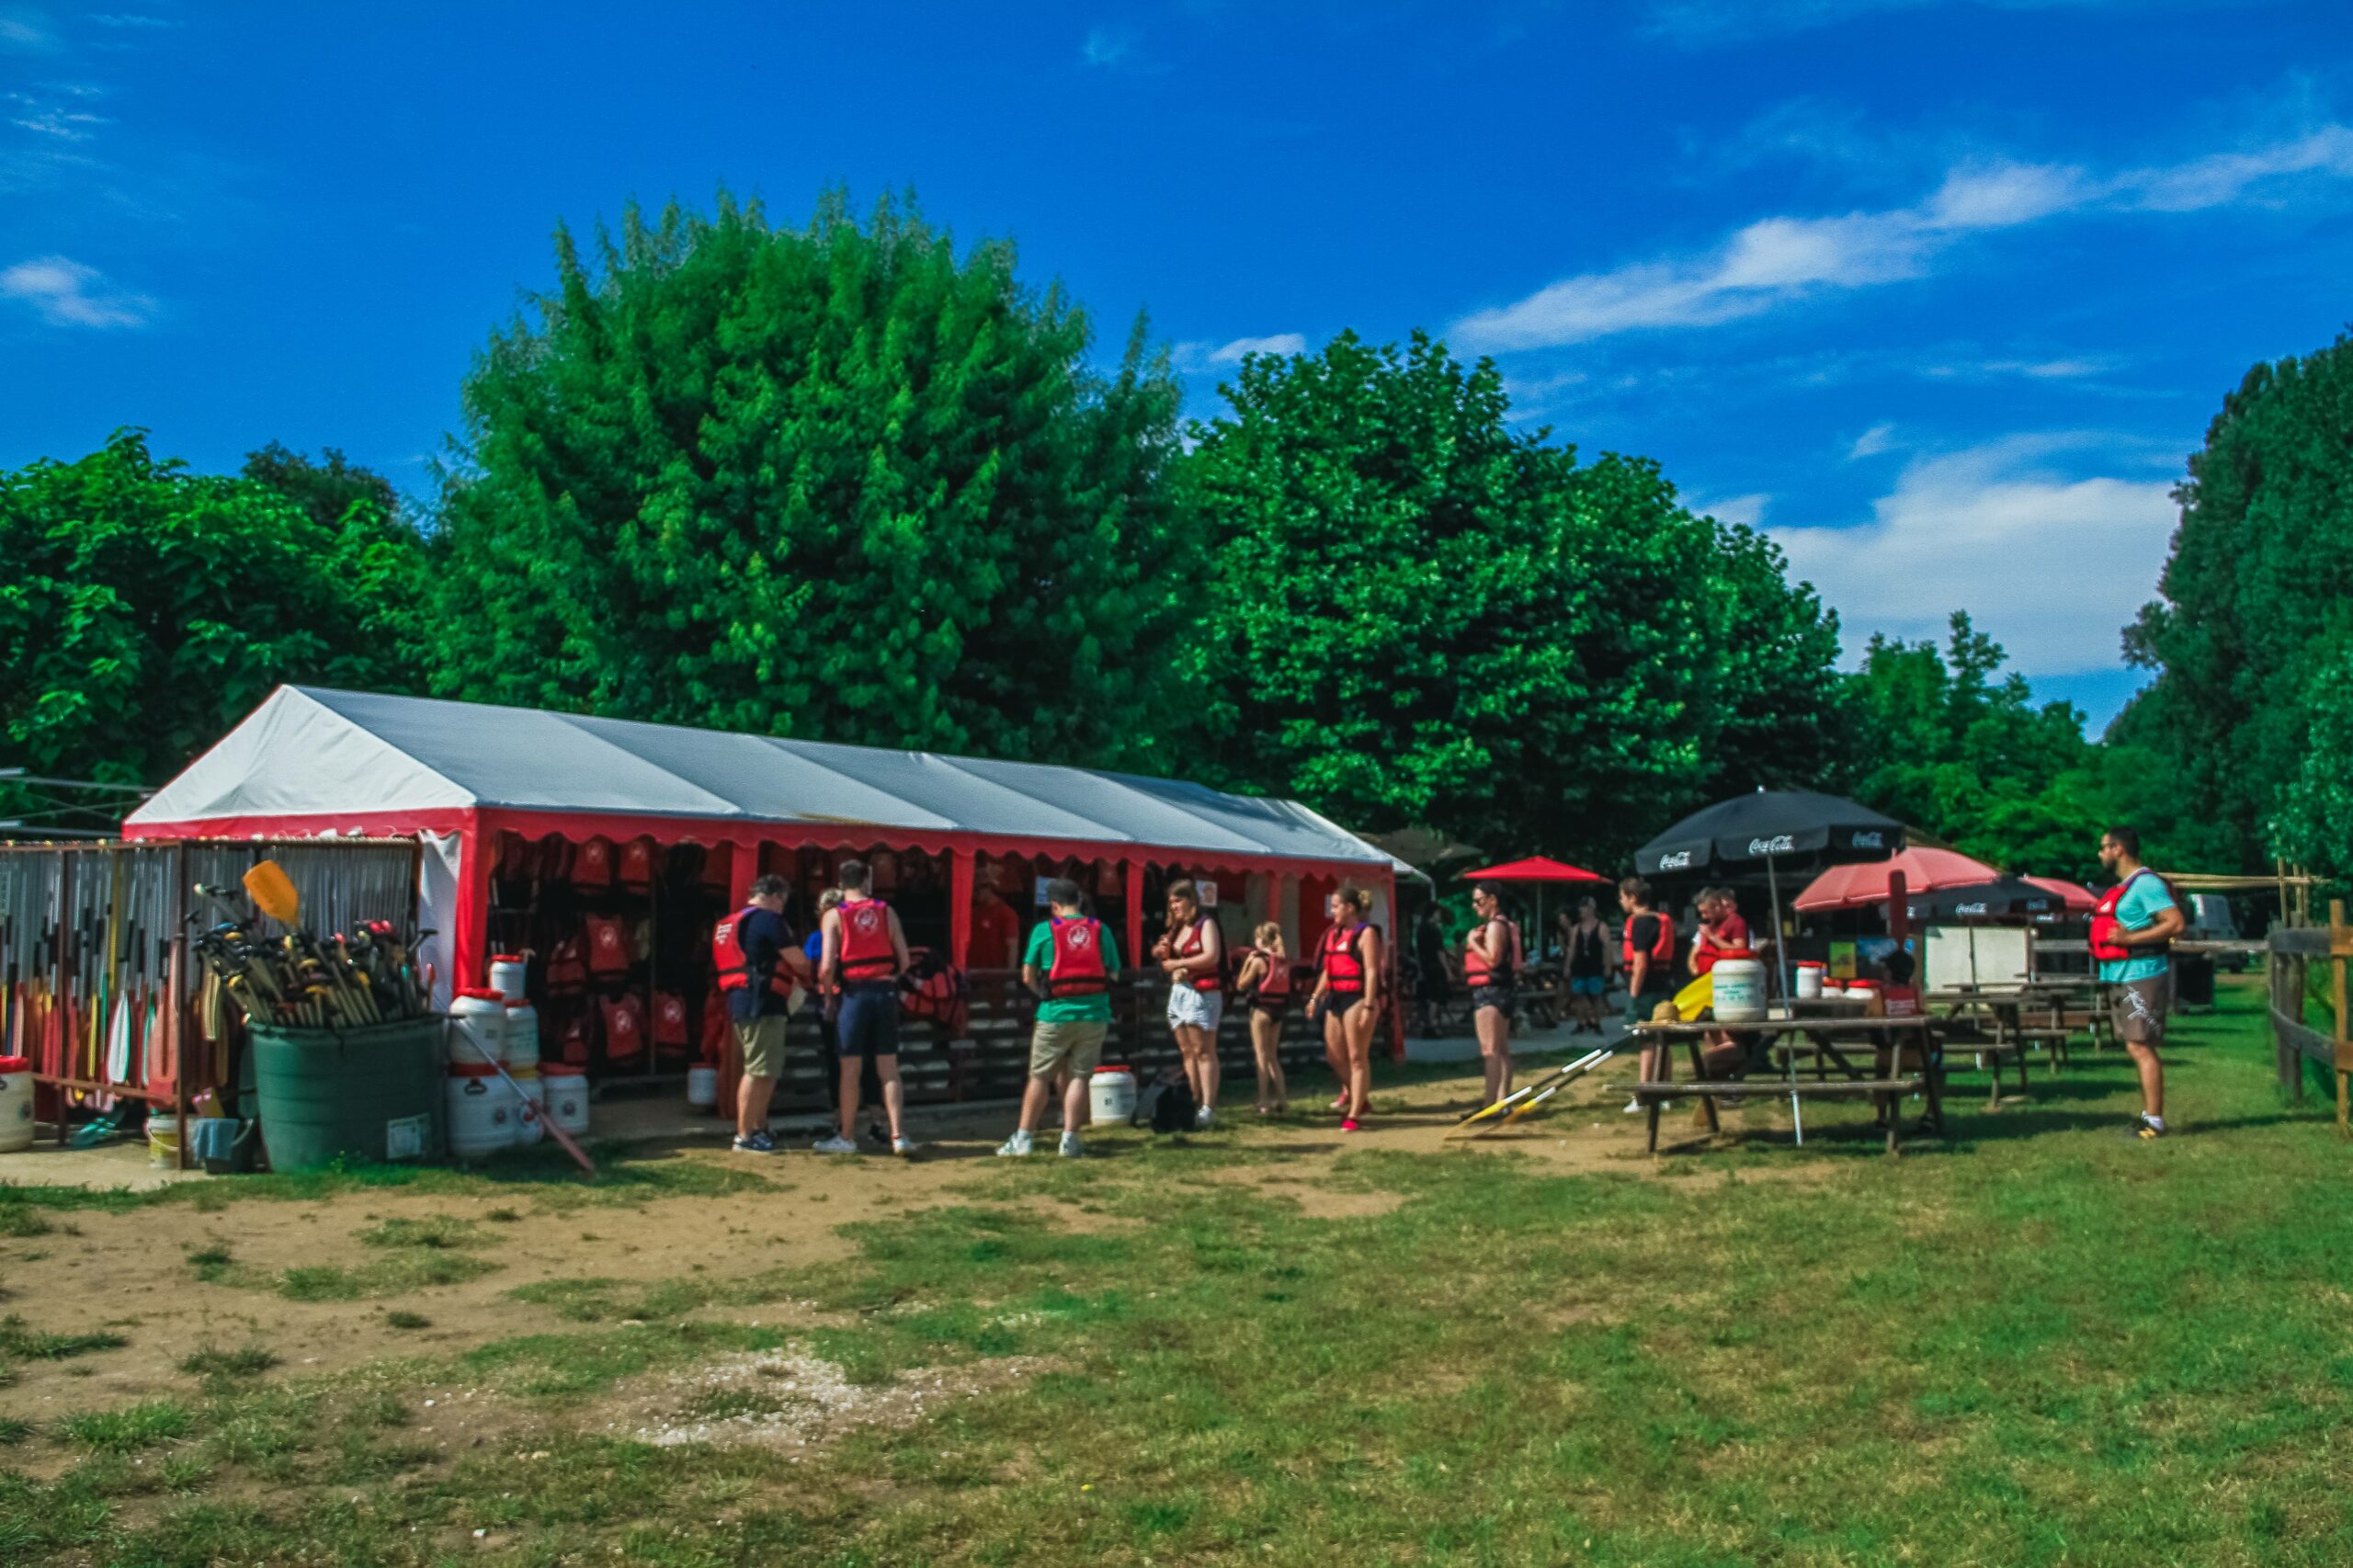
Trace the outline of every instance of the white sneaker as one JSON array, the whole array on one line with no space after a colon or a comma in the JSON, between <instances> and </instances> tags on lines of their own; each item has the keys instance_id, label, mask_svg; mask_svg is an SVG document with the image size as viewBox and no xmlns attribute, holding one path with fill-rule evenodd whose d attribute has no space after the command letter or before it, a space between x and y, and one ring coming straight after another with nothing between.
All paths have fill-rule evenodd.
<instances>
[{"instance_id":1,"label":"white sneaker","mask_svg":"<svg viewBox=\"0 0 2353 1568\"><path fill-rule=\"evenodd\" d=\"M1080 1138L1076 1133L1064 1132L1060 1139L1059 1153L1062 1158L1083 1158L1083 1145Z\"/></svg>"},{"instance_id":2,"label":"white sneaker","mask_svg":"<svg viewBox=\"0 0 2353 1568\"><path fill-rule=\"evenodd\" d=\"M1643 1113L1647 1108L1637 1098L1631 1099L1624 1108L1624 1114L1631 1115L1635 1115Z\"/></svg>"},{"instance_id":3,"label":"white sneaker","mask_svg":"<svg viewBox=\"0 0 2353 1568\"><path fill-rule=\"evenodd\" d=\"M1033 1135L1026 1131L1017 1130L996 1152L997 1155L1003 1157L1026 1157L1033 1153Z\"/></svg>"},{"instance_id":4,"label":"white sneaker","mask_svg":"<svg viewBox=\"0 0 2353 1568\"><path fill-rule=\"evenodd\" d=\"M1214 1117L1213 1108L1206 1104L1196 1108L1195 1125L1197 1129L1208 1129L1213 1124Z\"/></svg>"},{"instance_id":5,"label":"white sneaker","mask_svg":"<svg viewBox=\"0 0 2353 1568\"><path fill-rule=\"evenodd\" d=\"M918 1152L919 1146L912 1138L902 1135L892 1140L892 1151L894 1155L904 1158L911 1157Z\"/></svg>"},{"instance_id":6,"label":"white sneaker","mask_svg":"<svg viewBox=\"0 0 2353 1568\"><path fill-rule=\"evenodd\" d=\"M855 1142L835 1133L814 1142L812 1147L815 1153L826 1154L857 1153L858 1146Z\"/></svg>"}]
</instances>

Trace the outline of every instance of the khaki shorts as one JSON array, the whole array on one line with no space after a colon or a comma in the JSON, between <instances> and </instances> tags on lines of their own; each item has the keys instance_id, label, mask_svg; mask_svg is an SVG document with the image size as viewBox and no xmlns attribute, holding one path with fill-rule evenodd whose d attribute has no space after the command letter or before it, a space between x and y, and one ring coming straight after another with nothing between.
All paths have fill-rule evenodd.
<instances>
[{"instance_id":1,"label":"khaki shorts","mask_svg":"<svg viewBox=\"0 0 2353 1568\"><path fill-rule=\"evenodd\" d=\"M2163 1040L2170 995L2170 975L2164 974L2118 983L2112 994L2112 1020L2120 1040L2127 1042L2157 1045Z\"/></svg>"},{"instance_id":2,"label":"khaki shorts","mask_svg":"<svg viewBox=\"0 0 2353 1568\"><path fill-rule=\"evenodd\" d=\"M788 1018L781 1016L763 1016L748 1021L733 1020L733 1028L742 1058L742 1072L745 1076L776 1079L783 1075L786 1050Z\"/></svg>"},{"instance_id":3,"label":"khaki shorts","mask_svg":"<svg viewBox=\"0 0 2353 1568\"><path fill-rule=\"evenodd\" d=\"M1033 1078L1052 1077L1066 1063L1074 1074L1091 1074L1098 1065L1109 1024L1097 1020L1040 1021L1035 1024L1031 1046L1029 1072Z\"/></svg>"}]
</instances>

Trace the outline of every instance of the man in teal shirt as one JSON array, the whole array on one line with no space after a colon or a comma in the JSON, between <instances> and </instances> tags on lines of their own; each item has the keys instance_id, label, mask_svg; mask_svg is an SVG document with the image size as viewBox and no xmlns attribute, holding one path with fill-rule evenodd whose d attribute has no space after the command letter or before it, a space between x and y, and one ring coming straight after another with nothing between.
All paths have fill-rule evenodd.
<instances>
[{"instance_id":1,"label":"man in teal shirt","mask_svg":"<svg viewBox=\"0 0 2353 1568\"><path fill-rule=\"evenodd\" d=\"M2098 956L2097 979L2113 986L2114 1026L2138 1070L2145 1108L2127 1134L2137 1140L2154 1140L2165 1136L2163 1068L2159 1055L2170 998L2167 948L2187 924L2161 878L2142 864L2137 831L2118 825L2105 832L2098 851L2101 864L2119 882L2096 905L2092 943Z\"/></svg>"},{"instance_id":2,"label":"man in teal shirt","mask_svg":"<svg viewBox=\"0 0 2353 1568\"><path fill-rule=\"evenodd\" d=\"M1084 913L1084 895L1074 881L1059 878L1047 886L1051 918L1032 929L1023 964L1023 982L1041 996L1033 1034L1029 1073L1017 1131L996 1153L1014 1158L1032 1153L1034 1134L1051 1102L1056 1079L1063 1076L1063 1127L1059 1152L1063 1158L1081 1156L1080 1130L1088 1117L1091 1076L1097 1066L1112 1017L1108 986L1117 980L1120 956L1107 926Z\"/></svg>"}]
</instances>

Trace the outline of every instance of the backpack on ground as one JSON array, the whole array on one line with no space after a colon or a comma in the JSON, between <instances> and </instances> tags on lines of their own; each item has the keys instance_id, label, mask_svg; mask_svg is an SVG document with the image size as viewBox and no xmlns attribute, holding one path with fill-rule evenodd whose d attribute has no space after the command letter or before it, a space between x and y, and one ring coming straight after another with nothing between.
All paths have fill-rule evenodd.
<instances>
[{"instance_id":1,"label":"backpack on ground","mask_svg":"<svg viewBox=\"0 0 2353 1568\"><path fill-rule=\"evenodd\" d=\"M1139 1096L1137 1107L1131 1119L1131 1126L1148 1125L1155 1133L1173 1133L1193 1130L1197 1112L1196 1102L1189 1082L1181 1068L1164 1069Z\"/></svg>"}]
</instances>

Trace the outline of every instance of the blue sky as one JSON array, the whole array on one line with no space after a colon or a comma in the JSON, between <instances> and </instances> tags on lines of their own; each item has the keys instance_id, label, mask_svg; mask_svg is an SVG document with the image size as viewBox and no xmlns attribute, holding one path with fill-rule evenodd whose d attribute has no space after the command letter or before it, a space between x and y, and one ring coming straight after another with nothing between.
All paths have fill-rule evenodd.
<instances>
[{"instance_id":1,"label":"blue sky","mask_svg":"<svg viewBox=\"0 0 2353 1568\"><path fill-rule=\"evenodd\" d=\"M1525 416L1584 448L1651 454L1698 503L1776 533L1849 629L1926 635L1963 607L2006 642L2039 688L2107 718L2131 691L2115 630L2152 591L2175 517L2166 493L2222 397L2253 361L2322 347L2352 317L2353 194L2353 19L2342 0L1627 0L1623 3L702 6L0 4L0 464L82 453L127 423L201 467L228 467L262 442L340 447L415 492L457 415L457 383L486 331L550 275L550 231L613 215L626 198L705 201L722 181L791 217L834 183L860 201L904 186L961 236L1014 235L1032 279L1063 278L1092 309L1111 348L1139 307L1176 350L1199 413L1242 347L1313 344L1347 326L1385 340L1422 324L1503 365Z\"/></svg>"}]
</instances>

